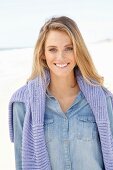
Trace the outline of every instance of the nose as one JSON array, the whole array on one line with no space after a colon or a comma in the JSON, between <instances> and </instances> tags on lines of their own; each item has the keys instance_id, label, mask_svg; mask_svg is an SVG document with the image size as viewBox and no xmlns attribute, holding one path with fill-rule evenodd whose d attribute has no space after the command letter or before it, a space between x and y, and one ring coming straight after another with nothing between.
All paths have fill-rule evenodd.
<instances>
[{"instance_id":1,"label":"nose","mask_svg":"<svg viewBox=\"0 0 113 170\"><path fill-rule=\"evenodd\" d=\"M62 51L58 53L58 58L60 59L64 59L65 57L64 51Z\"/></svg>"}]
</instances>

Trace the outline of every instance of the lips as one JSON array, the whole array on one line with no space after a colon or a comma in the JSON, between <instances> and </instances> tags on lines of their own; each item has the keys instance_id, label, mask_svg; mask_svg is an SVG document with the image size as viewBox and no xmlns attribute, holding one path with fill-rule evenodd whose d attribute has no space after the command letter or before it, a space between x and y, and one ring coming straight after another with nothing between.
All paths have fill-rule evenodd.
<instances>
[{"instance_id":1,"label":"lips","mask_svg":"<svg viewBox=\"0 0 113 170\"><path fill-rule=\"evenodd\" d=\"M62 68L66 67L69 63L59 64L60 63L55 63L56 66Z\"/></svg>"}]
</instances>

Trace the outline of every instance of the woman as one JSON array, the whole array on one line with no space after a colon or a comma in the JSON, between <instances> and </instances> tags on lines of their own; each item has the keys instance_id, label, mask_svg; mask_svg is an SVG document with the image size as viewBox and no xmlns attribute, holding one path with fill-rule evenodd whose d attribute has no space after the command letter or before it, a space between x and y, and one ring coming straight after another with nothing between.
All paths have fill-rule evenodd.
<instances>
[{"instance_id":1,"label":"woman","mask_svg":"<svg viewBox=\"0 0 113 170\"><path fill-rule=\"evenodd\" d=\"M113 95L103 86L103 78L98 74L79 30L75 22L71 19L65 16L55 17L47 21L41 29L39 35L34 52L33 66L31 75L27 81L27 83L16 91L11 98L9 104L9 124L11 141L14 142L16 167L17 170L68 170L113 170L113 111L112 107L113 101Z\"/></svg>"}]
</instances>

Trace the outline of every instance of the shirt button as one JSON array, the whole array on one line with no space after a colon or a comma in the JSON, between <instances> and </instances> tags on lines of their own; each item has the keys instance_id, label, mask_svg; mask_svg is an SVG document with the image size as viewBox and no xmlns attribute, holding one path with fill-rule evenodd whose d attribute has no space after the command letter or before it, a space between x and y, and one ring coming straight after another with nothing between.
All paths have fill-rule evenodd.
<instances>
[{"instance_id":1,"label":"shirt button","mask_svg":"<svg viewBox=\"0 0 113 170\"><path fill-rule=\"evenodd\" d=\"M66 170L71 170L71 165L66 165Z\"/></svg>"}]
</instances>

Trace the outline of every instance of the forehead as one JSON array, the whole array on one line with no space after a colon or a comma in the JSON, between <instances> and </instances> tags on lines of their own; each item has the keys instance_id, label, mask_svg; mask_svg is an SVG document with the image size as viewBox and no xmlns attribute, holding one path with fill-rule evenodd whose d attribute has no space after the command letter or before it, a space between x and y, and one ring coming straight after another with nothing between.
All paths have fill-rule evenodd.
<instances>
[{"instance_id":1,"label":"forehead","mask_svg":"<svg viewBox=\"0 0 113 170\"><path fill-rule=\"evenodd\" d=\"M48 32L46 39L45 44L52 44L55 43L53 44L57 43L55 44L59 43L61 44L64 43L62 44L72 43L72 41L70 37L66 32L57 30L52 30Z\"/></svg>"}]
</instances>

